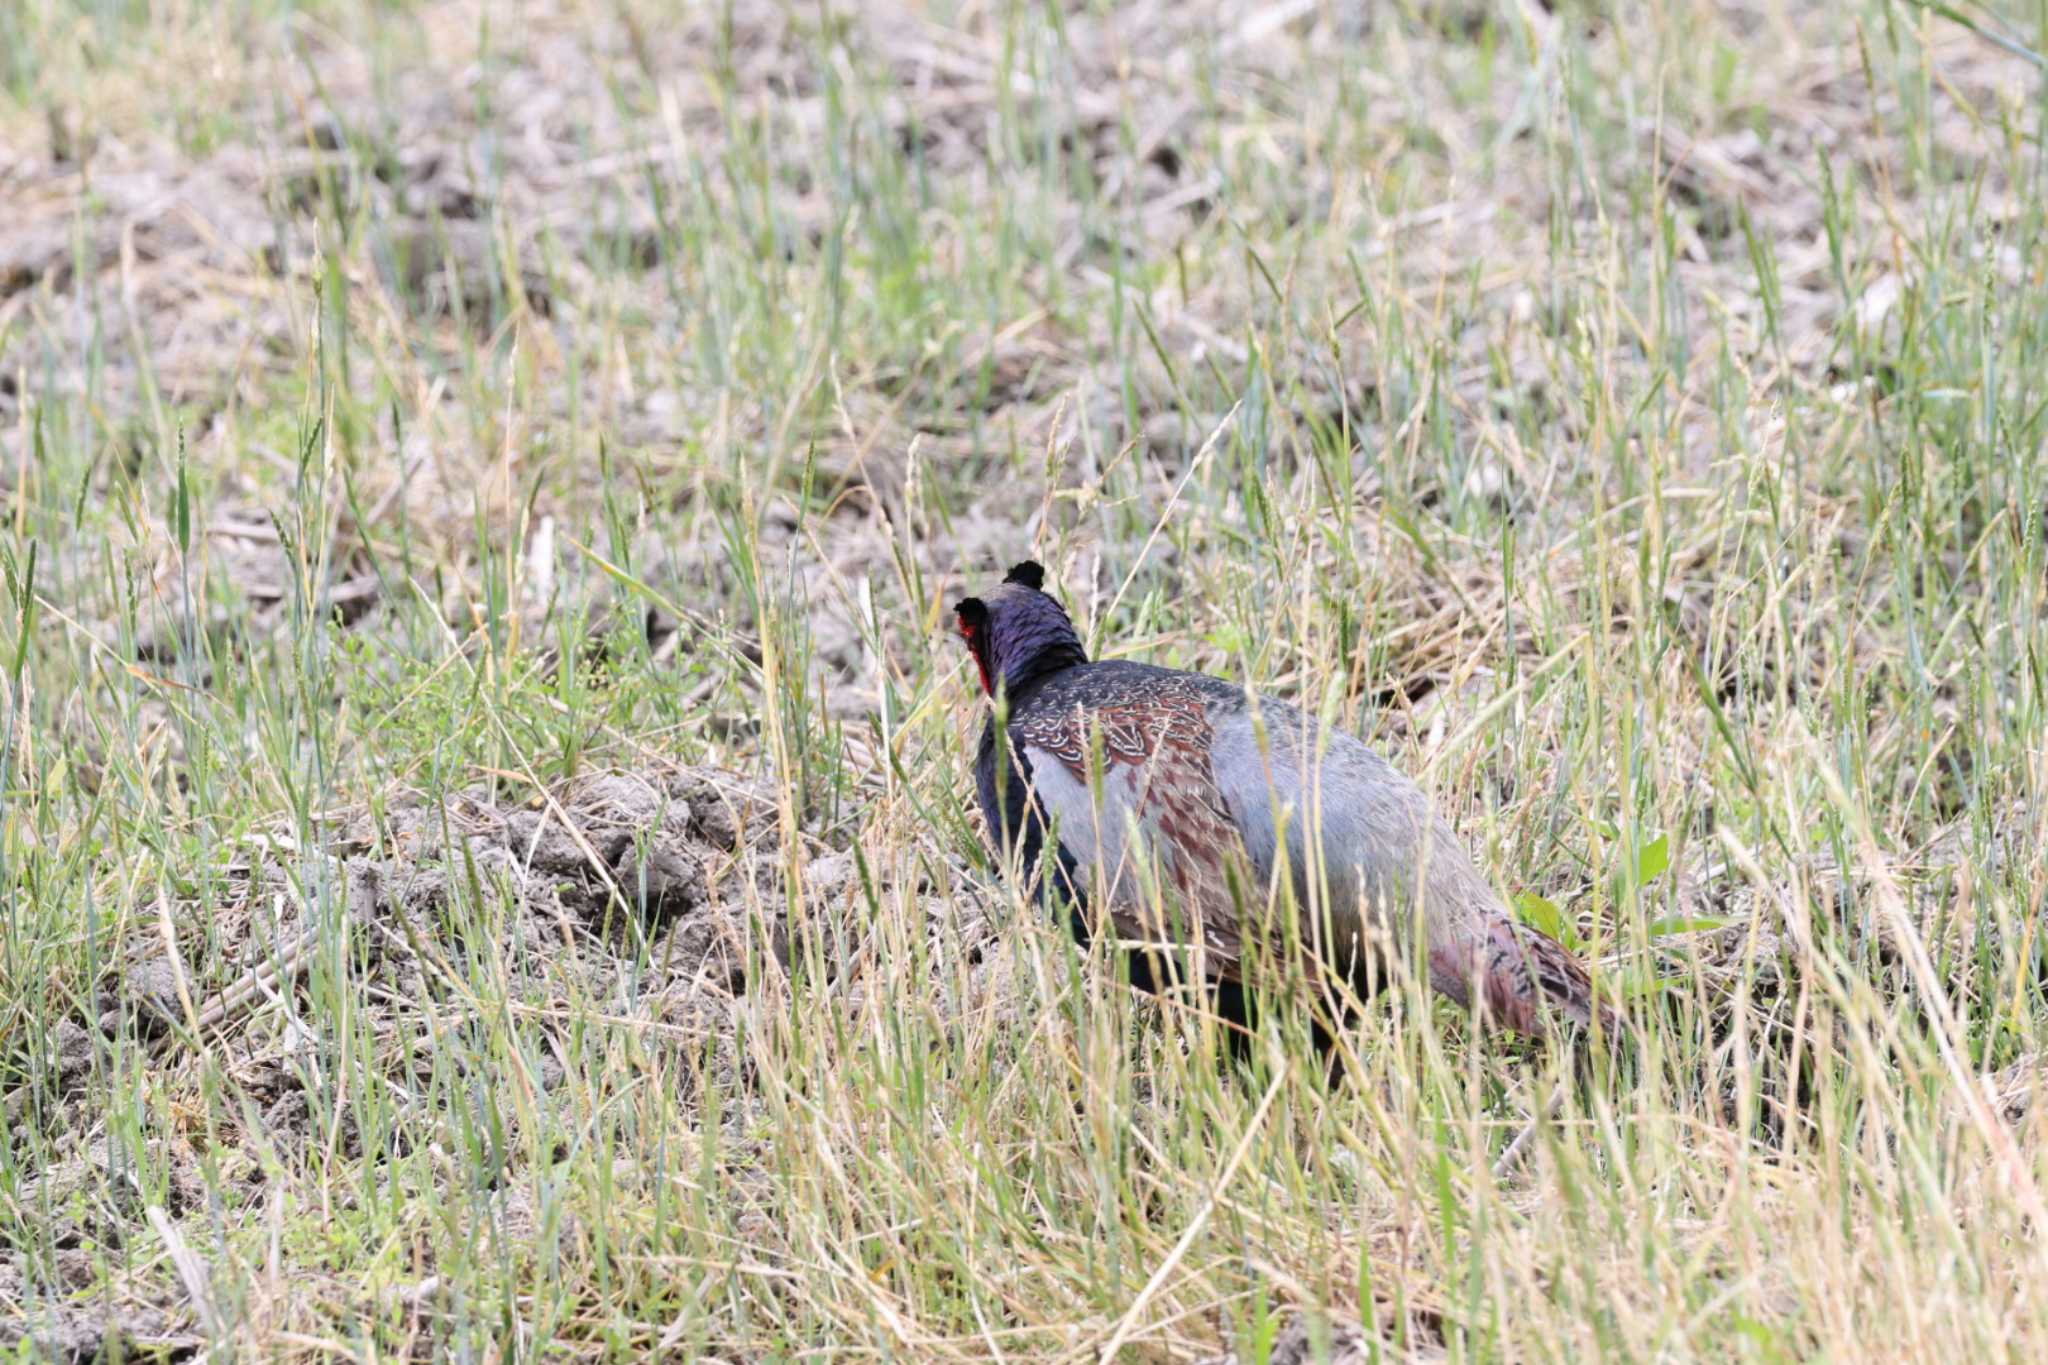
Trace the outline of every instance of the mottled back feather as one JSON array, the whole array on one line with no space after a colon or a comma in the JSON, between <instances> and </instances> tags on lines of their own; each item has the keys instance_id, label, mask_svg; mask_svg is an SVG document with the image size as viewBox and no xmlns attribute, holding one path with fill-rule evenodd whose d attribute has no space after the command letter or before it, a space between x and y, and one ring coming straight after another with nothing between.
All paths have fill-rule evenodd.
<instances>
[{"instance_id":1,"label":"mottled back feather","mask_svg":"<svg viewBox=\"0 0 2048 1365\"><path fill-rule=\"evenodd\" d=\"M1213 736L1207 701L1191 676L1129 665L1092 665L1058 675L1010 720L1009 738L1036 775L1035 788L1081 869L1104 896L1104 907L1119 936L1153 949L1197 944L1204 960L1190 969L1236 980L1242 949L1239 916L1230 887L1230 860L1244 866L1242 840L1213 780Z\"/></svg>"}]
</instances>

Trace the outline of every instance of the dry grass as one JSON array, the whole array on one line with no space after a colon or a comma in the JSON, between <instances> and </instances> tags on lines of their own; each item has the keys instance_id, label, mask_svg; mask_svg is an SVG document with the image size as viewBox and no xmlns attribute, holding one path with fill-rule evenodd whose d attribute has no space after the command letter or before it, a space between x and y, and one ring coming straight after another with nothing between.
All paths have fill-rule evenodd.
<instances>
[{"instance_id":1,"label":"dry grass","mask_svg":"<svg viewBox=\"0 0 2048 1365\"><path fill-rule=\"evenodd\" d=\"M0 471L5 497L0 853L0 1329L26 1356L865 1355L899 1358L2044 1358L2041 1215L2048 483L2040 17L1869 6L1094 5L424 4L29 0L0 10ZM1583 943L1641 1031L1639 1056L1574 1085L1518 1174L1490 1170L1565 1061L1478 1038L1446 1007L1394 990L1358 1026L1359 1075L1332 1093L1277 1024L1246 1072L1221 1067L1203 1022L1128 999L1003 885L982 853L964 757L980 718L943 606L1026 552L1044 559L1099 651L1205 668L1315 704L1425 778L1509 892Z\"/></svg>"}]
</instances>

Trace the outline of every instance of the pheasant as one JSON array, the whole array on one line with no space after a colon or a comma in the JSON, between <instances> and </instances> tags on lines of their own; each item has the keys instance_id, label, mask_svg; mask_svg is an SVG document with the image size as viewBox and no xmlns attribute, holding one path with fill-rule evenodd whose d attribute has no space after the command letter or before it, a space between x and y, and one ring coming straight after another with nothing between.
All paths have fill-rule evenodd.
<instances>
[{"instance_id":1,"label":"pheasant","mask_svg":"<svg viewBox=\"0 0 2048 1365\"><path fill-rule=\"evenodd\" d=\"M1374 932L1383 929L1400 952L1416 951L1435 990L1525 1034L1543 1037L1562 1020L1589 1029L1596 1013L1611 1038L1618 1020L1596 997L1585 969L1565 947L1512 916L1420 789L1354 736L1326 729L1292 705L1261 698L1217 677L1125 661L1090 662L1065 609L1043 590L1044 569L1029 561L1014 566L997 589L956 603L957 623L993 707L974 761L979 798L996 856L1034 881L1041 902L1065 905L1073 933L1085 948L1105 925L1126 951L1132 985L1155 993L1201 985L1241 1047L1254 1014L1250 965L1295 959L1334 974L1361 997L1374 988ZM1272 925L1268 907L1291 906L1297 933ZM1292 899L1271 895L1284 872ZM1327 1055L1331 1039L1317 1023L1316 1040ZM1409 926L1419 924L1424 943L1407 942Z\"/></svg>"}]
</instances>

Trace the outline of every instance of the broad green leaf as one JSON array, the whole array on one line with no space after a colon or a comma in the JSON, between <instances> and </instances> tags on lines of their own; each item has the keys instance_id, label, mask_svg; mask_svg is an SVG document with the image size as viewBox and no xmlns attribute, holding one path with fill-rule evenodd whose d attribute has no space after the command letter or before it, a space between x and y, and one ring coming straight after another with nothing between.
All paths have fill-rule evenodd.
<instances>
[{"instance_id":1,"label":"broad green leaf","mask_svg":"<svg viewBox=\"0 0 2048 1365\"><path fill-rule=\"evenodd\" d=\"M1637 885L1647 885L1668 869L1670 859L1669 834L1660 834L1640 850L1637 861Z\"/></svg>"},{"instance_id":2,"label":"broad green leaf","mask_svg":"<svg viewBox=\"0 0 2048 1365\"><path fill-rule=\"evenodd\" d=\"M1564 918L1559 906L1536 893L1524 891L1514 897L1515 910L1524 922L1552 937L1564 941Z\"/></svg>"}]
</instances>

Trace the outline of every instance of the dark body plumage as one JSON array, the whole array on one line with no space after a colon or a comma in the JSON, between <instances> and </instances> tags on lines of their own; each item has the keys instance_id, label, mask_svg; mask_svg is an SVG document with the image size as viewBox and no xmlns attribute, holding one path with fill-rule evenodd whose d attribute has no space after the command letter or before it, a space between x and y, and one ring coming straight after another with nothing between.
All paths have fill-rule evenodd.
<instances>
[{"instance_id":1,"label":"dark body plumage","mask_svg":"<svg viewBox=\"0 0 2048 1365\"><path fill-rule=\"evenodd\" d=\"M1290 964L1333 974L1361 995L1372 989L1374 931L1384 928L1404 953L1417 926L1425 971L1439 992L1467 1004L1476 985L1487 1014L1525 1033L1542 1034L1559 1015L1586 1026L1599 1006L1583 968L1562 946L1513 919L1419 788L1352 736L1323 729L1298 709L1209 676L1130 662L1089 662L1062 607L1041 591L1042 569L1024 563L993 593L958 604L959 622L988 692L1007 713L1001 732L992 713L975 756L979 798L997 854L1037 882L1039 896L1067 907L1072 929L1084 946L1105 928L1127 947L1132 983L1154 992L1201 982L1227 1022L1249 1025L1248 970L1257 961L1256 983L1285 978Z\"/></svg>"}]
</instances>

